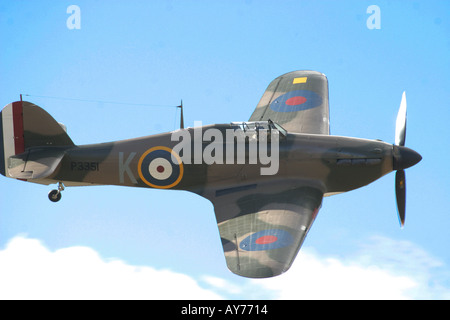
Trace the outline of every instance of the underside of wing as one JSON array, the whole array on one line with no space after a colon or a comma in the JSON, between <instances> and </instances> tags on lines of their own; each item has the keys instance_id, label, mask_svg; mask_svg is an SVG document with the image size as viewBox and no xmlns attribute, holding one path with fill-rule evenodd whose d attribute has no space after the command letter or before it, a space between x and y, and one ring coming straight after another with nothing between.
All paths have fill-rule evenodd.
<instances>
[{"instance_id":1,"label":"underside of wing","mask_svg":"<svg viewBox=\"0 0 450 320\"><path fill-rule=\"evenodd\" d=\"M271 120L279 124L289 132L316 134L329 134L329 114L328 91L328 81L324 74L314 71L295 71L282 75L271 82L262 97L249 121L264 121Z\"/></svg>"},{"instance_id":2,"label":"underside of wing","mask_svg":"<svg viewBox=\"0 0 450 320\"><path fill-rule=\"evenodd\" d=\"M227 265L232 272L241 276L253 278L262 278L276 276L288 270L297 254L311 226L320 207L323 195L321 191L313 187L282 183L251 185L215 191L215 196L211 198L213 203Z\"/></svg>"}]
</instances>

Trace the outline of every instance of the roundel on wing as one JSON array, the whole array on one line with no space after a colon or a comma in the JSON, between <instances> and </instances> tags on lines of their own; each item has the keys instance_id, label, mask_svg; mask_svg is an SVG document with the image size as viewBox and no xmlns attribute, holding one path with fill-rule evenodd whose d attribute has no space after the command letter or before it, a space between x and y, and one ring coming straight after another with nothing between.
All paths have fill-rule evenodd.
<instances>
[{"instance_id":1,"label":"roundel on wing","mask_svg":"<svg viewBox=\"0 0 450 320\"><path fill-rule=\"evenodd\" d=\"M276 249L288 246L293 243L293 237L288 231L280 229L268 229L266 230L262 230L252 234L240 242L240 248L247 251L259 251Z\"/></svg>"},{"instance_id":2,"label":"roundel on wing","mask_svg":"<svg viewBox=\"0 0 450 320\"><path fill-rule=\"evenodd\" d=\"M295 91L290 91L280 96L271 102L270 107L273 111L280 112L293 112L305 110L314 108L322 104L322 98L316 93L312 91L308 90L293 90Z\"/></svg>"},{"instance_id":3,"label":"roundel on wing","mask_svg":"<svg viewBox=\"0 0 450 320\"><path fill-rule=\"evenodd\" d=\"M170 148L161 146L157 146L146 151L141 157L138 164L138 173L143 182L154 188L171 188L177 185L181 181L183 174L183 164L180 157Z\"/></svg>"}]
</instances>

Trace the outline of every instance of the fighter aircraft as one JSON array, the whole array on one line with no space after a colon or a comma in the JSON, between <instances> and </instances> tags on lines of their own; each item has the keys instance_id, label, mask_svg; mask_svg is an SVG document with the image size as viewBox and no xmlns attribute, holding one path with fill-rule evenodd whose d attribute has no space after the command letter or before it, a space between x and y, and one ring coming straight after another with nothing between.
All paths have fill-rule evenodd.
<instances>
[{"instance_id":1,"label":"fighter aircraft","mask_svg":"<svg viewBox=\"0 0 450 320\"><path fill-rule=\"evenodd\" d=\"M213 205L227 265L232 272L244 277L261 278L276 276L288 270L296 256L321 206L323 197L346 192L366 185L391 172L396 171L395 185L399 220L403 227L405 219L405 170L422 160L419 154L405 146L406 120L406 98L403 94L397 118L394 145L382 141L330 135L329 123L328 80L324 74L314 71L294 71L280 76L271 82L248 121L183 128L170 132L122 141L87 145L75 145L65 130L65 126L55 121L47 112L30 102L16 101L4 107L0 119L0 173L7 177L46 185L57 183L59 188L49 192L50 201L59 201L65 186L117 185L124 186L185 190L195 193L211 201Z\"/></svg>"}]
</instances>

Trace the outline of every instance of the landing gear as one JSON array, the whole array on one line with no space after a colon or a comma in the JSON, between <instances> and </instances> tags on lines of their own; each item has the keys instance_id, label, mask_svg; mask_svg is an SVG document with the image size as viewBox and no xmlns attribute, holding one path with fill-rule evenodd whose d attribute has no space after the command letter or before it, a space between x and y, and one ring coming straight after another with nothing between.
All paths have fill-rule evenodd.
<instances>
[{"instance_id":1,"label":"landing gear","mask_svg":"<svg viewBox=\"0 0 450 320\"><path fill-rule=\"evenodd\" d=\"M51 190L48 195L50 201L54 202L58 202L61 198L61 194L59 190Z\"/></svg>"},{"instance_id":2,"label":"landing gear","mask_svg":"<svg viewBox=\"0 0 450 320\"><path fill-rule=\"evenodd\" d=\"M48 197L50 201L54 202L58 202L61 198L62 197L61 192L65 189L64 185L60 182L58 184L58 189L52 190L49 192Z\"/></svg>"}]
</instances>

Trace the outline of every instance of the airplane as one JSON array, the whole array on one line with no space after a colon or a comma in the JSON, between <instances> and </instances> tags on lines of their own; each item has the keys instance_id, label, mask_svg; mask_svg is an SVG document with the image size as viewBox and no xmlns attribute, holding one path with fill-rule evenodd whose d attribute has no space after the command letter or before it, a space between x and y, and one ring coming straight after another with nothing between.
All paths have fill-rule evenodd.
<instances>
[{"instance_id":1,"label":"airplane","mask_svg":"<svg viewBox=\"0 0 450 320\"><path fill-rule=\"evenodd\" d=\"M396 171L395 184L398 216L402 228L405 222L405 170L423 159L420 154L405 146L406 128L406 99L404 91L397 117L394 144L376 140L330 135L329 118L328 78L318 71L302 70L283 74L270 83L248 121L184 128L182 116L180 129L169 132L132 139L91 145L75 145L66 131L66 127L55 120L44 110L31 102L18 101L5 105L0 115L0 173L6 177L46 185L57 183L59 187L48 194L50 201L58 202L65 187L78 186L113 185L190 191L212 201L227 266L232 273L249 278L267 278L282 274L290 268L318 213L324 197L346 192L365 186L391 172Z\"/></svg>"}]
</instances>

